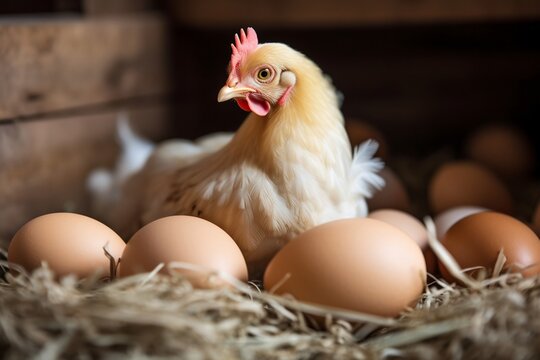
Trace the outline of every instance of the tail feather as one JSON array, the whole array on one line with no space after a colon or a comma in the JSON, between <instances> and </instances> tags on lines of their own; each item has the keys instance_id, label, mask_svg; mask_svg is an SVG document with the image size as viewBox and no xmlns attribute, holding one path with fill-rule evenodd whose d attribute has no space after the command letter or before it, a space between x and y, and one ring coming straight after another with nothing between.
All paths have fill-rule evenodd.
<instances>
[{"instance_id":1,"label":"tail feather","mask_svg":"<svg viewBox=\"0 0 540 360\"><path fill-rule=\"evenodd\" d=\"M143 138L134 132L129 123L129 119L127 113L120 113L118 117L117 126L117 135L122 151L115 168L114 173L114 178L117 183L121 183L131 175L142 168L154 149L155 145L151 142Z\"/></svg>"},{"instance_id":2,"label":"tail feather","mask_svg":"<svg viewBox=\"0 0 540 360\"><path fill-rule=\"evenodd\" d=\"M94 216L105 219L111 217L115 207L122 208L122 213L136 206L132 203L136 200L132 198L127 206L122 206L126 197L122 193L127 191L126 186L133 187L133 178L139 187L143 187L142 183L136 182L144 178L136 174L147 174L162 173L171 168L178 169L194 162L206 155L219 149L227 144L233 136L233 133L216 133L207 135L193 141L184 139L172 139L156 145L134 132L132 128L127 114L123 112L117 116L117 140L120 147L120 154L113 169L97 168L92 171L87 178L86 184L91 196L91 205Z\"/></svg>"},{"instance_id":3,"label":"tail feather","mask_svg":"<svg viewBox=\"0 0 540 360\"><path fill-rule=\"evenodd\" d=\"M352 171L355 187L355 192L363 197L370 198L376 190L379 190L383 188L385 184L384 180L378 173L384 166L384 162L379 158L374 157L379 145L376 141L372 139L365 141L354 149L352 167Z\"/></svg>"},{"instance_id":4,"label":"tail feather","mask_svg":"<svg viewBox=\"0 0 540 360\"><path fill-rule=\"evenodd\" d=\"M366 199L371 197L376 190L380 190L385 184L384 179L377 173L385 166L382 160L374 157L378 147L378 143L373 140L367 140L354 149L352 167L353 185L354 187L353 192L357 199L356 206L356 216L367 216L369 211Z\"/></svg>"},{"instance_id":5,"label":"tail feather","mask_svg":"<svg viewBox=\"0 0 540 360\"><path fill-rule=\"evenodd\" d=\"M141 137L133 131L129 123L129 117L124 111L117 116L117 139L121 149L121 153L113 169L97 168L90 172L86 180L86 186L91 195L91 210L94 216L101 218L106 217L109 207L118 200L123 183L133 174L142 168L152 152L154 148L154 144L147 140Z\"/></svg>"}]
</instances>

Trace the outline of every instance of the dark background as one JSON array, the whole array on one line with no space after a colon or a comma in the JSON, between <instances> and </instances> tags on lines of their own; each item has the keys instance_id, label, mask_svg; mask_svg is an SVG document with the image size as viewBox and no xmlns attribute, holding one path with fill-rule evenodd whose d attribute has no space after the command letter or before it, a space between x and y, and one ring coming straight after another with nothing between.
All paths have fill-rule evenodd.
<instances>
[{"instance_id":1,"label":"dark background","mask_svg":"<svg viewBox=\"0 0 540 360\"><path fill-rule=\"evenodd\" d=\"M458 141L474 128L488 122L506 122L518 125L534 136L532 129L540 113L540 22L504 22L484 24L479 23L393 26L367 26L352 28L275 29L263 27L256 28L261 41L275 41L284 42L306 54L331 76L336 86L344 95L343 112L346 117L358 119L372 124L384 132L399 151L412 152L426 151L443 143ZM226 78L225 69L229 54L228 44L237 29L195 29L175 27L175 39L183 45L176 48L175 73L176 82L179 100L191 99L194 116L200 119L193 130L196 135L221 129L233 130L238 126L243 116L241 111L230 105L216 103L216 94ZM185 47L196 51L187 57L184 52Z\"/></svg>"}]
</instances>

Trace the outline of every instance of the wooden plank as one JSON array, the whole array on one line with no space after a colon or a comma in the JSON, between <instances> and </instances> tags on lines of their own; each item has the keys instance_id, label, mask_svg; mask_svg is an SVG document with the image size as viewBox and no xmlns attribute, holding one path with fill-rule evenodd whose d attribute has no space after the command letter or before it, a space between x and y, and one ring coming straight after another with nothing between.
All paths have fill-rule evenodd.
<instances>
[{"instance_id":1,"label":"wooden plank","mask_svg":"<svg viewBox=\"0 0 540 360\"><path fill-rule=\"evenodd\" d=\"M22 121L0 124L0 245L5 244L23 223L34 217L47 212L70 210L85 213L89 210L88 205L89 195L84 186L88 173L96 167L112 167L118 155L118 145L116 141L116 119L119 111L127 111L134 129L147 138L157 140L170 137L171 122L168 107L163 104L158 103L151 105L113 109L76 116L45 118L33 121Z\"/></svg>"},{"instance_id":2,"label":"wooden plank","mask_svg":"<svg viewBox=\"0 0 540 360\"><path fill-rule=\"evenodd\" d=\"M155 4L156 0L116 0L112 1L108 0L82 0L85 14L91 16L114 15L131 13L151 10Z\"/></svg>"},{"instance_id":3,"label":"wooden plank","mask_svg":"<svg viewBox=\"0 0 540 360\"><path fill-rule=\"evenodd\" d=\"M268 1L236 0L210 0L204 1L194 0L178 1L170 0L177 21L185 25L212 27L221 26L266 26L270 27L291 26L348 26L372 24L422 23L468 21L493 21L517 19L538 19L540 15L540 2L536 0L454 0L450 1L432 0L381 0L377 1L365 0L337 0L333 1L315 0L290 0Z\"/></svg>"},{"instance_id":4,"label":"wooden plank","mask_svg":"<svg viewBox=\"0 0 540 360\"><path fill-rule=\"evenodd\" d=\"M166 93L169 88L167 62L167 32L164 18L154 15L93 18L16 19L0 21L0 115L0 120L20 117L132 98Z\"/></svg>"},{"instance_id":5,"label":"wooden plank","mask_svg":"<svg viewBox=\"0 0 540 360\"><path fill-rule=\"evenodd\" d=\"M0 3L0 15L13 14L22 14L26 15L30 14L47 13L70 12L81 12L81 0L28 0L24 1L16 0L2 0Z\"/></svg>"}]
</instances>

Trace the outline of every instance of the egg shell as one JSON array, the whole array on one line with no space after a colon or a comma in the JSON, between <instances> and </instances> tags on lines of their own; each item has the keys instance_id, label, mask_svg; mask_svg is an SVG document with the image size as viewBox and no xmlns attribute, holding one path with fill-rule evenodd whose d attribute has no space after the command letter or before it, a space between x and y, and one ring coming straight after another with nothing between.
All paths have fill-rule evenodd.
<instances>
[{"instance_id":1,"label":"egg shell","mask_svg":"<svg viewBox=\"0 0 540 360\"><path fill-rule=\"evenodd\" d=\"M368 217L374 219L380 220L394 226L403 231L410 237L423 249L428 246L428 235L425 226L416 218L412 215L403 211L392 209L380 209L369 213Z\"/></svg>"},{"instance_id":2,"label":"egg shell","mask_svg":"<svg viewBox=\"0 0 540 360\"><path fill-rule=\"evenodd\" d=\"M308 230L292 240L276 254L270 262L264 274L264 288L277 294L290 294L301 301L385 316L396 316L408 306L414 304L423 292L426 275L426 269L422 252L416 243L402 231L382 221L368 218L353 218L333 221Z\"/></svg>"},{"instance_id":3,"label":"egg shell","mask_svg":"<svg viewBox=\"0 0 540 360\"><path fill-rule=\"evenodd\" d=\"M379 209L394 209L407 211L411 208L411 204L408 192L402 181L390 167L386 166L378 173L385 180L385 185L382 189L375 192L372 197L367 199L368 208L372 211Z\"/></svg>"},{"instance_id":4,"label":"egg shell","mask_svg":"<svg viewBox=\"0 0 540 360\"><path fill-rule=\"evenodd\" d=\"M158 219L146 225L140 229L132 236L123 252L119 268L119 276L124 277L143 272L149 272L155 269L160 263L181 262L201 266L211 271L221 271L233 276L242 281L246 281L248 277L247 266L241 251L235 242L226 232L216 225L206 220L192 216L176 215ZM196 287L211 287L222 283L207 284L208 274L179 269L178 272L185 274ZM166 265L160 272L167 273Z\"/></svg>"},{"instance_id":5,"label":"egg shell","mask_svg":"<svg viewBox=\"0 0 540 360\"><path fill-rule=\"evenodd\" d=\"M490 124L482 127L473 133L468 139L465 146L465 153L472 159L484 165L500 175L509 178L522 177L532 172L535 163L534 154L534 148L523 132L510 125L502 124Z\"/></svg>"},{"instance_id":6,"label":"egg shell","mask_svg":"<svg viewBox=\"0 0 540 360\"><path fill-rule=\"evenodd\" d=\"M482 207L472 206L459 206L457 207L451 208L444 211L437 215L434 219L436 230L436 235L439 240L442 240L448 229L458 221L468 216L484 211L488 211L490 210Z\"/></svg>"},{"instance_id":7,"label":"egg shell","mask_svg":"<svg viewBox=\"0 0 540 360\"><path fill-rule=\"evenodd\" d=\"M536 235L527 225L512 217L498 212L487 211L468 216L455 223L447 232L444 238L441 242L455 259L462 269L480 266L485 268L490 272L494 268L500 249L503 249L506 260L504 270L520 272L525 276L535 275L540 272L540 241ZM455 281L443 264L439 262L439 267L444 278L450 281Z\"/></svg>"},{"instance_id":8,"label":"egg shell","mask_svg":"<svg viewBox=\"0 0 540 360\"><path fill-rule=\"evenodd\" d=\"M47 214L34 218L21 227L16 233L10 243L8 250L8 261L23 266L26 270L31 271L39 267L45 261L58 278L72 273L81 278L97 274L110 275L110 261L105 255L103 247L107 246L108 252L118 261L125 247L125 243L114 231L104 224L90 217L74 213L62 212Z\"/></svg>"},{"instance_id":9,"label":"egg shell","mask_svg":"<svg viewBox=\"0 0 540 360\"><path fill-rule=\"evenodd\" d=\"M434 275L432 276L438 277L439 274L438 261L437 257L431 248L429 246L423 249L423 253L426 265L426 269L428 273Z\"/></svg>"},{"instance_id":10,"label":"egg shell","mask_svg":"<svg viewBox=\"0 0 540 360\"><path fill-rule=\"evenodd\" d=\"M511 213L513 206L513 200L509 191L501 180L492 172L483 166L474 162L468 161L454 161L442 165L435 173L432 177L428 189L428 197L432 211L436 214L438 214L448 209L459 206L475 206L482 207L505 213Z\"/></svg>"}]
</instances>

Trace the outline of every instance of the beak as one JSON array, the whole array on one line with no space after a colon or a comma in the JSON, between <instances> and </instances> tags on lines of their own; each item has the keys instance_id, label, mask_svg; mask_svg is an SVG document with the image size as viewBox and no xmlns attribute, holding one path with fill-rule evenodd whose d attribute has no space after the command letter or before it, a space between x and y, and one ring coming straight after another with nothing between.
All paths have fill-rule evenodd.
<instances>
[{"instance_id":1,"label":"beak","mask_svg":"<svg viewBox=\"0 0 540 360\"><path fill-rule=\"evenodd\" d=\"M253 89L248 87L230 87L226 85L221 88L221 89L218 94L217 98L218 102L223 102L232 99L232 98L245 97L247 93L253 92L257 92Z\"/></svg>"}]
</instances>

